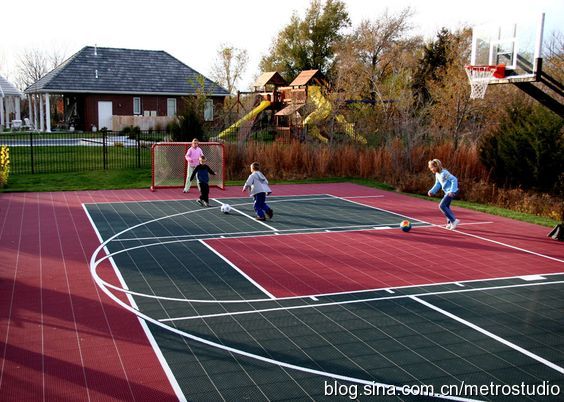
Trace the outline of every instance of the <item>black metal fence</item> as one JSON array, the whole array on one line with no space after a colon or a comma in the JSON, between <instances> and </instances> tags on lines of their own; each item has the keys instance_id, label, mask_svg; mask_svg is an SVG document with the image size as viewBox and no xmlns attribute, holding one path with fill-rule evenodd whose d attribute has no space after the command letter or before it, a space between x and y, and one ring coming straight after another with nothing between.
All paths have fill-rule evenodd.
<instances>
[{"instance_id":1,"label":"black metal fence","mask_svg":"<svg viewBox=\"0 0 564 402\"><path fill-rule=\"evenodd\" d=\"M131 131L127 133L106 131L96 132L8 132L0 133L0 145L8 146L10 151L10 174L29 174L74 172L94 170L109 170L151 167L151 147L155 142L172 141L171 134L164 131ZM310 134L312 127L291 127L286 128L263 125L250 127L231 127L227 130L206 132L201 140L206 141L217 141L229 143L243 143L248 141L289 143L293 141L319 141L317 137ZM333 133L324 141L330 144L340 142L354 142L353 138L343 134ZM185 140L191 141L191 136Z\"/></svg>"},{"instance_id":2,"label":"black metal fence","mask_svg":"<svg viewBox=\"0 0 564 402\"><path fill-rule=\"evenodd\" d=\"M10 152L10 169L12 174L23 174L72 172L92 170L107 170L133 168L151 168L151 145L156 142L167 140L168 133L155 131L133 132L125 135L120 132L108 132L67 133L57 132L49 133L27 132L0 133L0 145L8 145Z\"/></svg>"}]
</instances>

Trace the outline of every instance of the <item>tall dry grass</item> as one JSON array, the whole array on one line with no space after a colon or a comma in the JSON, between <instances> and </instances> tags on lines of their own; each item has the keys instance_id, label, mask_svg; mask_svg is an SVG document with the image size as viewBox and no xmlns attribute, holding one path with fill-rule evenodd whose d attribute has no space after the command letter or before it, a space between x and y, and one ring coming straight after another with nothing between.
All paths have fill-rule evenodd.
<instances>
[{"instance_id":1,"label":"tall dry grass","mask_svg":"<svg viewBox=\"0 0 564 402\"><path fill-rule=\"evenodd\" d=\"M289 180L334 177L349 177L370 179L392 185L399 191L412 193L425 194L434 183L434 178L427 168L427 161L434 158L440 159L448 170L458 177L461 190L460 199L493 205L559 220L564 219L564 204L561 198L545 194L528 193L520 189L506 189L500 188L489 182L488 169L480 163L478 151L474 145L459 145L456 149L451 142L426 147L422 145L407 147L400 139L389 142L386 146L375 148L353 145L329 146L296 142L288 144L276 143L249 142L243 146L235 144L226 144L227 166L227 177L231 180L243 180L248 176L250 163L257 160L261 165L261 170L272 180Z\"/></svg>"}]
</instances>

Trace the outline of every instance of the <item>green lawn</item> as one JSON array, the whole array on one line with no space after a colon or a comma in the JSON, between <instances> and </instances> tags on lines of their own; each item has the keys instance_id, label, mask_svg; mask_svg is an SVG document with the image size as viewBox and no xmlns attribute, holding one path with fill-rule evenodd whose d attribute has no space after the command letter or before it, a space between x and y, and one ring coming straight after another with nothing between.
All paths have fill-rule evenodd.
<instances>
[{"instance_id":1,"label":"green lawn","mask_svg":"<svg viewBox=\"0 0 564 402\"><path fill-rule=\"evenodd\" d=\"M150 167L151 159L151 153L150 148L140 148L113 146L106 147L107 152L104 156L103 147L95 146L34 146L31 153L29 147L10 147L11 171L16 175L30 173L47 173L74 172L109 169L110 170L140 167Z\"/></svg>"},{"instance_id":2,"label":"green lawn","mask_svg":"<svg viewBox=\"0 0 564 402\"><path fill-rule=\"evenodd\" d=\"M0 190L0 192L28 192L61 191L142 188L149 189L151 184L151 172L149 168L139 169L107 170L100 170L71 173L21 174L10 176L8 186ZM478 211L545 226L552 227L559 222L552 219L518 212L493 206L480 204L457 200L453 202L453 205ZM279 184L290 183L294 184L319 183L349 182L389 191L395 191L393 187L384 183L379 183L372 180L351 178L324 178L322 179L300 180L288 182L284 181L272 181ZM226 185L242 185L244 181L229 181ZM413 194L408 195L431 200L436 203L438 201L425 196Z\"/></svg>"}]
</instances>

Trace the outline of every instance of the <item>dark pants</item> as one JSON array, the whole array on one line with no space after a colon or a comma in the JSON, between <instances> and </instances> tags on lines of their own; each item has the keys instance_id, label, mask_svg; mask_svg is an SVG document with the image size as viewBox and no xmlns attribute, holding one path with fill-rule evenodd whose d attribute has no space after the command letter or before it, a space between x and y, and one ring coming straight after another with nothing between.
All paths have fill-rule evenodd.
<instances>
[{"instance_id":1,"label":"dark pants","mask_svg":"<svg viewBox=\"0 0 564 402\"><path fill-rule=\"evenodd\" d=\"M256 213L257 216L261 218L265 218L265 213L270 210L270 208L266 203L266 193L262 192L254 195L254 209Z\"/></svg>"},{"instance_id":2,"label":"dark pants","mask_svg":"<svg viewBox=\"0 0 564 402\"><path fill-rule=\"evenodd\" d=\"M207 183L198 183L198 187L200 192L200 196L199 199L206 202L207 203L209 203L209 184Z\"/></svg>"}]
</instances>

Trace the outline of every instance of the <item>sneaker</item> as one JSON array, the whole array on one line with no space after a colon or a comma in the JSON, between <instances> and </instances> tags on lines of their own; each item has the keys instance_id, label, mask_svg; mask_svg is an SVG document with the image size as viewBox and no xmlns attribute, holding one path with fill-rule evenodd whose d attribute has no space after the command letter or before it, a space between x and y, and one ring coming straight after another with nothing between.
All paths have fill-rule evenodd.
<instances>
[{"instance_id":1,"label":"sneaker","mask_svg":"<svg viewBox=\"0 0 564 402\"><path fill-rule=\"evenodd\" d=\"M207 207L209 207L209 203L205 201L202 201L204 206Z\"/></svg>"},{"instance_id":2,"label":"sneaker","mask_svg":"<svg viewBox=\"0 0 564 402\"><path fill-rule=\"evenodd\" d=\"M199 205L203 207L204 206L205 206L203 201L199 199L198 198L197 202Z\"/></svg>"},{"instance_id":3,"label":"sneaker","mask_svg":"<svg viewBox=\"0 0 564 402\"><path fill-rule=\"evenodd\" d=\"M460 220L459 219L455 219L455 220L450 226L450 230L455 230L458 225L460 224Z\"/></svg>"},{"instance_id":4,"label":"sneaker","mask_svg":"<svg viewBox=\"0 0 564 402\"><path fill-rule=\"evenodd\" d=\"M451 230L451 226L452 226L450 222L444 227L448 230Z\"/></svg>"},{"instance_id":5,"label":"sneaker","mask_svg":"<svg viewBox=\"0 0 564 402\"><path fill-rule=\"evenodd\" d=\"M268 214L269 219L272 219L274 213L272 209L269 209L266 213L267 216Z\"/></svg>"},{"instance_id":6,"label":"sneaker","mask_svg":"<svg viewBox=\"0 0 564 402\"><path fill-rule=\"evenodd\" d=\"M265 221L266 219L265 217L261 217L257 216L255 219L259 221Z\"/></svg>"}]
</instances>

